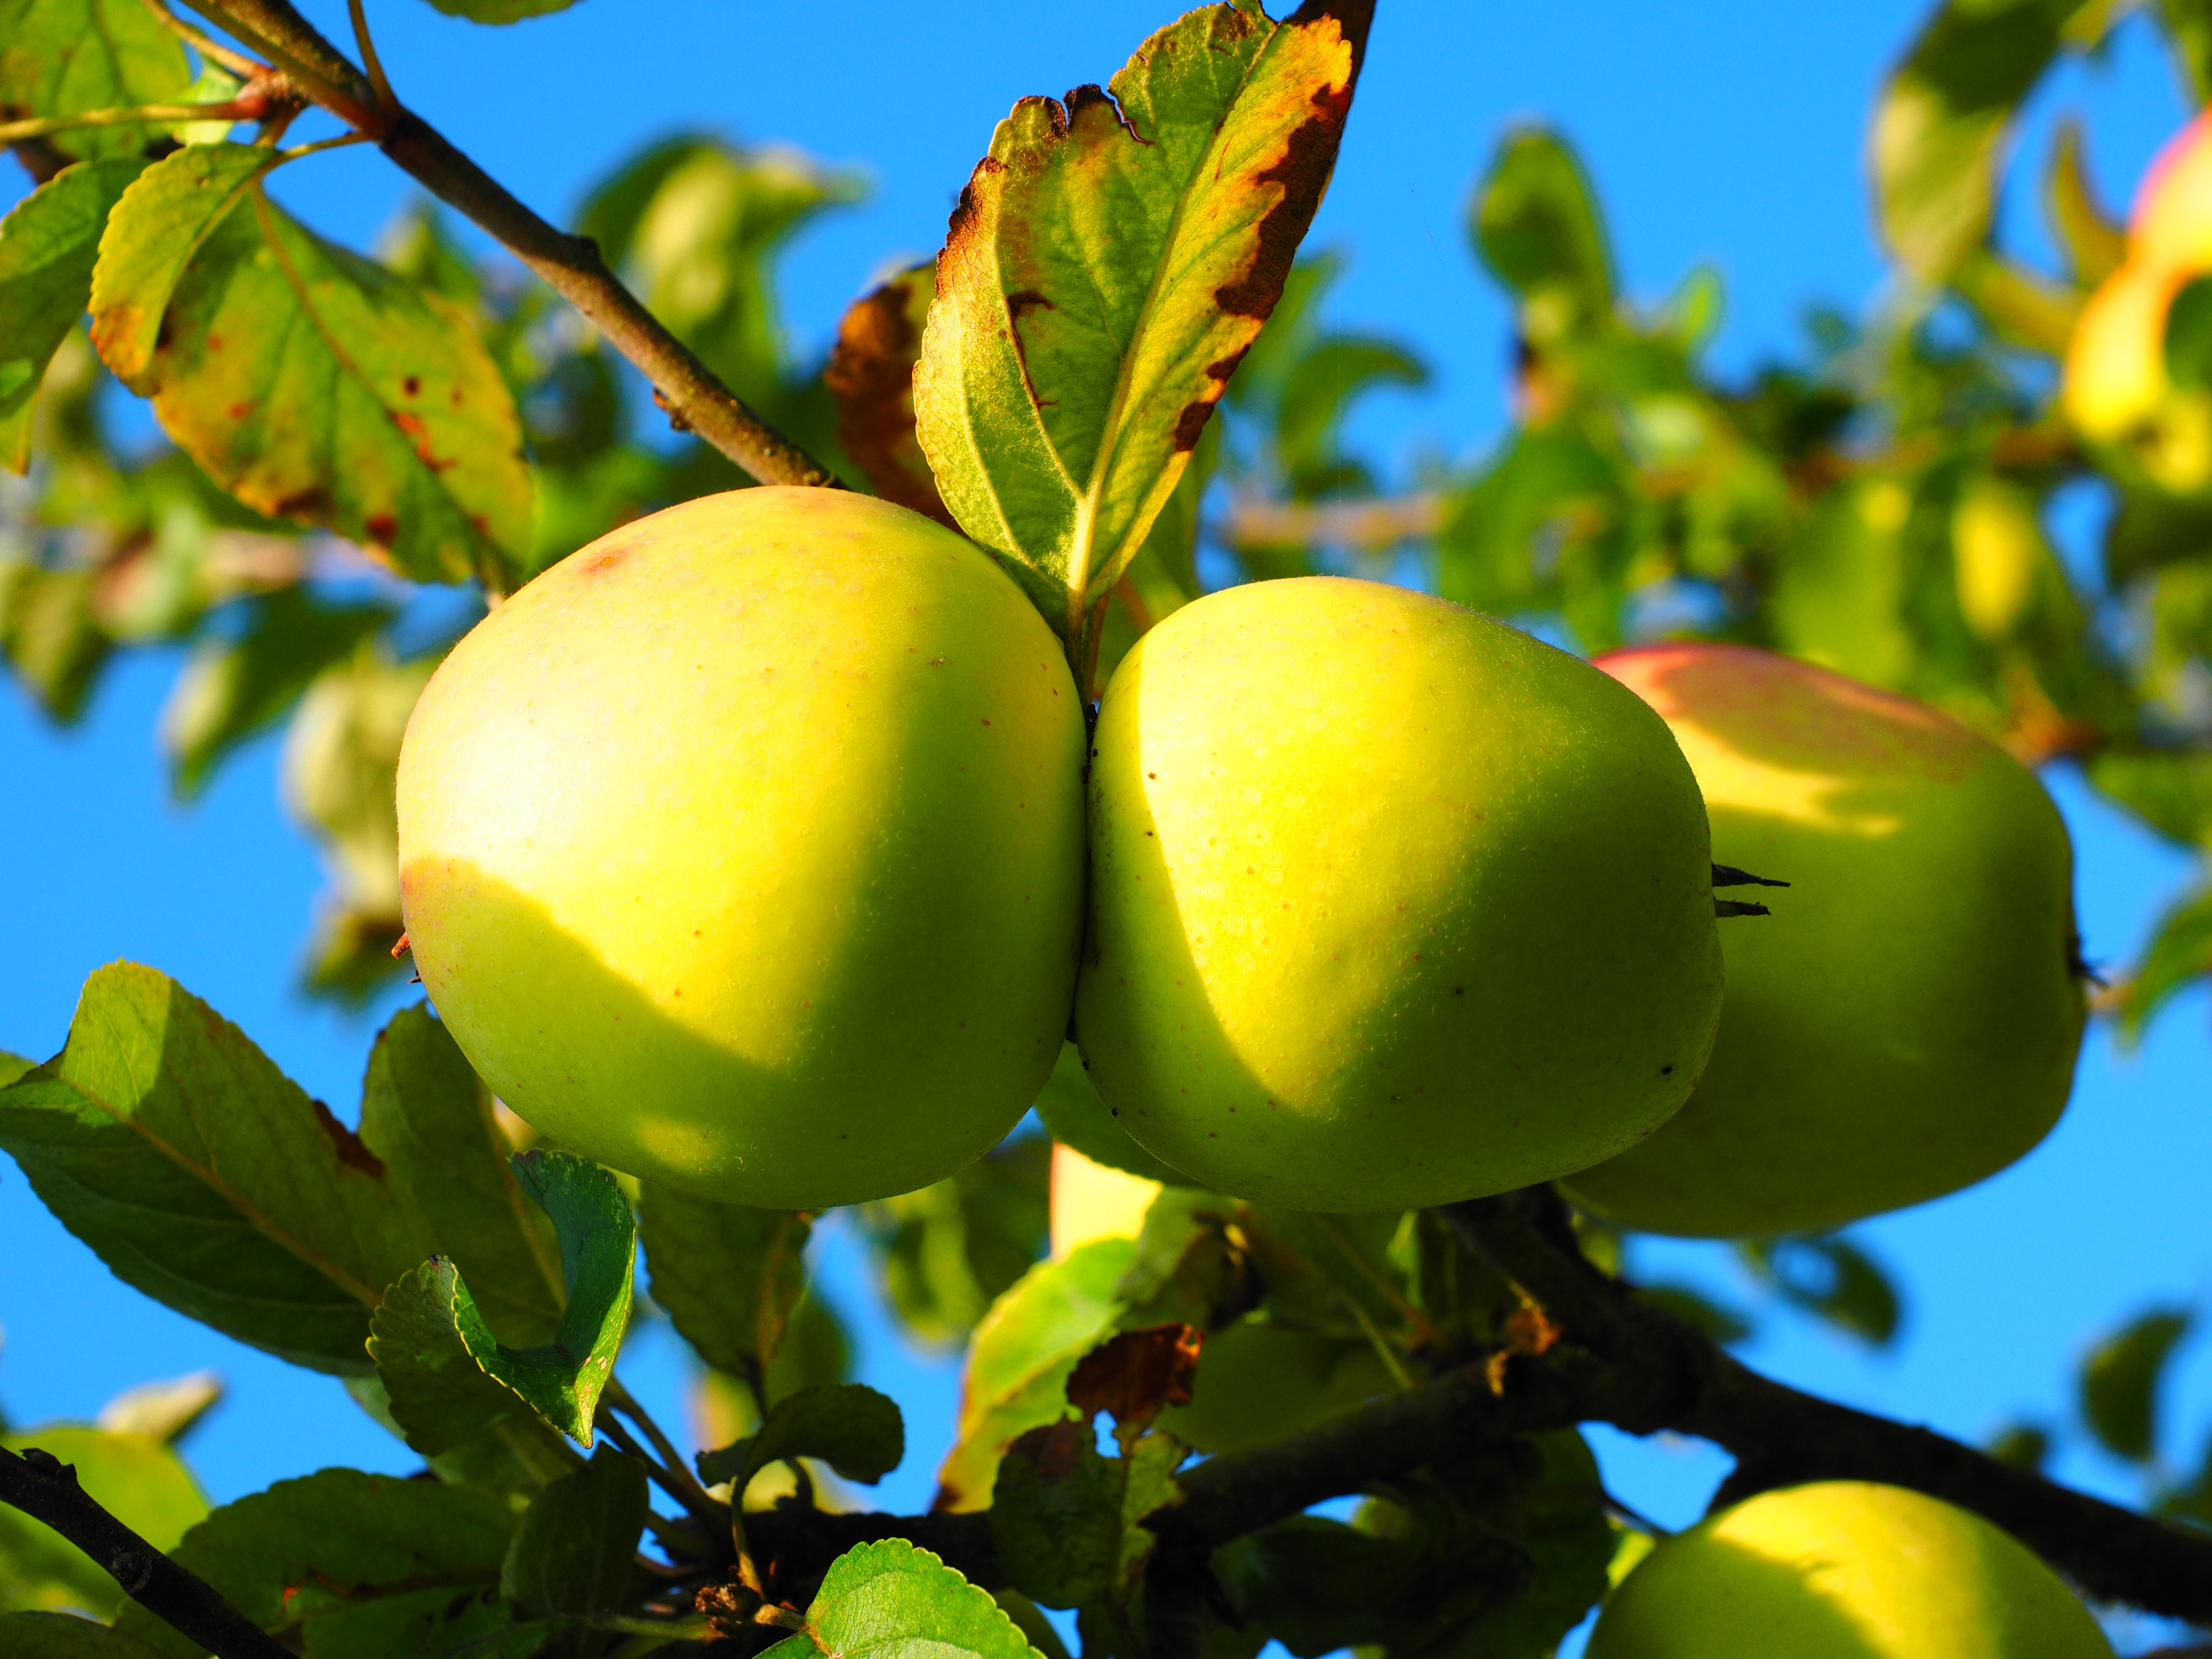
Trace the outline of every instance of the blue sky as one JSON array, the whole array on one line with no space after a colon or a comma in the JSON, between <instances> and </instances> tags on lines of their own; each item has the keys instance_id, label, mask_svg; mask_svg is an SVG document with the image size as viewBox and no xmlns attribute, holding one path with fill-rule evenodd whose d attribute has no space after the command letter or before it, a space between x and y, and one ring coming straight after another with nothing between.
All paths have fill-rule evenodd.
<instances>
[{"instance_id":1,"label":"blue sky","mask_svg":"<svg viewBox=\"0 0 2212 1659\"><path fill-rule=\"evenodd\" d=\"M1867 212L1862 140L1871 96L1922 9L1898 0L1835 7L1562 0L1540 7L1384 0L1336 181L1313 235L1351 260L1328 308L1334 323L1407 339L1437 369L1431 389L1376 398L1355 434L1375 455L1475 457L1501 428L1508 313L1468 252L1463 221L1471 182L1510 124L1542 118L1580 146L1607 205L1626 288L1654 302L1700 262L1721 271L1730 298L1717 361L1734 371L1793 349L1808 303L1875 304L1884 276ZM793 143L869 179L870 199L810 230L784 263L787 320L802 349L818 349L846 303L888 262L933 251L953 196L1013 98L1105 78L1170 8L1123 2L1048 9L995 0L819 0L799 13L750 0L598 0L508 31L475 28L412 0L369 0L385 61L403 95L525 198L556 218L638 143L687 127ZM1972 1191L1856 1230L1906 1287L1908 1329L1895 1351L1875 1357L1802 1321L1774 1318L1747 1358L1797 1384L1975 1438L2015 1415L2067 1419L2073 1364L2098 1334L2150 1304L2203 1306L2212 1254L2197 1222L2212 1159L2205 1000L2188 996L2131 1057L2093 1036L2074 1108L2051 1141L2017 1168ZM58 1047L84 974L117 956L154 963L216 1004L312 1091L349 1112L374 1022L302 1002L289 988L318 876L310 850L275 806L275 741L258 743L190 810L166 800L152 732L176 659L158 652L124 664L76 731L52 732L14 686L1 688L0 1046L41 1056ZM121 1386L207 1364L227 1375L234 1395L192 1443L193 1459L219 1498L332 1462L404 1468L411 1460L320 1380L245 1351L137 1297L48 1218L11 1166L0 1165L0 1399L18 1423L88 1414ZM2184 116L2179 89L2146 25L2135 20L2100 62L2067 67L2031 108L2021 148L2039 163L2057 115L2080 111L2106 198L2124 204L2144 161ZM2124 961L2188 866L2058 776L2051 781L2076 835L2089 954ZM408 183L365 149L325 156L279 175L291 203L330 235L363 245L409 194ZM877 1328L865 1343L866 1373L908 1402L911 1457L884 1501L917 1506L950 1427L953 1382L945 1366L912 1363ZM1693 1517L1725 1463L1709 1450L1601 1437L1609 1476L1629 1503L1672 1524ZM2212 1422L2212 1343L2185 1349L2168 1408L2192 1457ZM1718 1247L1653 1249L1645 1265L1747 1296ZM647 1332L631 1362L641 1393L672 1407L678 1381L665 1344ZM2007 234L2032 257L2047 249L2029 173L2008 195ZM2112 1496L2134 1495L2125 1471L2075 1451L2062 1472ZM855 1314L856 1255L832 1238L826 1281ZM342 38L343 4L318 0L304 9Z\"/></svg>"}]
</instances>

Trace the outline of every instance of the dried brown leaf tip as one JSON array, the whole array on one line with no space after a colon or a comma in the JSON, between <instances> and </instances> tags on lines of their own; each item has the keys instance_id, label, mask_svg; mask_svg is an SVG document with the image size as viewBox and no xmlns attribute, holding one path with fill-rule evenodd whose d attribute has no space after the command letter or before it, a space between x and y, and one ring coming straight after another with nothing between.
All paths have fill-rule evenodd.
<instances>
[{"instance_id":1,"label":"dried brown leaf tip","mask_svg":"<svg viewBox=\"0 0 2212 1659\"><path fill-rule=\"evenodd\" d=\"M1101 1411L1108 1412L1121 1426L1133 1427L1148 1424L1168 1406L1188 1403L1204 1334L1197 1328L1180 1322L1122 1333L1085 1356L1070 1376L1066 1389L1068 1400L1087 1420Z\"/></svg>"},{"instance_id":2,"label":"dried brown leaf tip","mask_svg":"<svg viewBox=\"0 0 2212 1659\"><path fill-rule=\"evenodd\" d=\"M847 310L823 378L836 404L837 441L878 495L957 528L944 504L915 435L912 379L921 349L924 324L935 287L933 266L924 264L902 273L858 300Z\"/></svg>"}]
</instances>

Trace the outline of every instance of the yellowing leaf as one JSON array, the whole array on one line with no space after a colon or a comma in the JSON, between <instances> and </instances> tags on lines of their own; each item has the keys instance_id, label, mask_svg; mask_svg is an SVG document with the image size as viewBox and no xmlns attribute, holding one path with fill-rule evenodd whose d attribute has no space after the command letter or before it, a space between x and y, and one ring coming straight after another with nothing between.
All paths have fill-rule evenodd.
<instances>
[{"instance_id":1,"label":"yellowing leaf","mask_svg":"<svg viewBox=\"0 0 2212 1659\"><path fill-rule=\"evenodd\" d=\"M160 22L143 0L0 0L0 103L39 117L61 117L100 109L177 100L191 79L181 42ZM161 131L157 127L125 125L64 131L50 140L66 155L88 158L137 154Z\"/></svg>"},{"instance_id":2,"label":"yellowing leaf","mask_svg":"<svg viewBox=\"0 0 2212 1659\"><path fill-rule=\"evenodd\" d=\"M1231 375L1274 307L1333 167L1372 13L1371 0L1313 0L1279 26L1253 6L1219 4L1192 12L1151 37L1105 89L1082 86L1061 100L1024 98L1000 125L953 215L915 386L918 434L947 507L966 532L1003 558L1082 658L1091 617L1170 496Z\"/></svg>"}]
</instances>

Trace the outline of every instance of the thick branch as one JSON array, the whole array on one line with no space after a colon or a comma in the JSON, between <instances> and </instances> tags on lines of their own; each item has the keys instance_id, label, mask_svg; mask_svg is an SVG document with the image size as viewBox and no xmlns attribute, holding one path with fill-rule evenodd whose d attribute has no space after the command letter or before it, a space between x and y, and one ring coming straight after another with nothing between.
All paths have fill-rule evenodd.
<instances>
[{"instance_id":1,"label":"thick branch","mask_svg":"<svg viewBox=\"0 0 2212 1659\"><path fill-rule=\"evenodd\" d=\"M403 108L383 109L366 76L285 0L185 0L194 9L272 59L301 91L379 145L397 165L492 236L579 311L653 384L672 417L763 483L834 487L835 476L773 428L732 392L610 272L594 241L562 232L530 210L421 118Z\"/></svg>"},{"instance_id":2,"label":"thick branch","mask_svg":"<svg viewBox=\"0 0 2212 1659\"><path fill-rule=\"evenodd\" d=\"M79 1486L73 1468L34 1448L20 1455L0 1449L0 1500L52 1528L109 1573L131 1598L218 1659L291 1659L289 1650L227 1602L212 1587L156 1550L94 1501Z\"/></svg>"}]
</instances>

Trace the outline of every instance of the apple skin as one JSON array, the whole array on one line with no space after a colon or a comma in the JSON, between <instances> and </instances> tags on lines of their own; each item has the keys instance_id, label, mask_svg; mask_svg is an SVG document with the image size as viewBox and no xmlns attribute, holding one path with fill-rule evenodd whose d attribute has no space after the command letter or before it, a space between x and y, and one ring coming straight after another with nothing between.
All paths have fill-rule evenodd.
<instances>
[{"instance_id":1,"label":"apple skin","mask_svg":"<svg viewBox=\"0 0 2212 1659\"><path fill-rule=\"evenodd\" d=\"M1665 1127L1631 1151L1563 1183L1576 1202L1633 1229L1691 1237L1736 1237L1824 1229L1948 1194L2002 1170L2040 1142L2064 1108L2086 1012L2075 963L2070 846L2063 823L2033 774L1995 745L1932 708L1789 658L1735 645L1680 644L1628 650L1597 660L1667 717L1704 787L1717 862L1793 884L1786 890L1740 889L1773 913L1721 924L1729 986L1712 1056L1688 1103Z\"/></svg>"},{"instance_id":2,"label":"apple skin","mask_svg":"<svg viewBox=\"0 0 2212 1659\"><path fill-rule=\"evenodd\" d=\"M1586 1648L1587 1659L1717 1659L1717 1656L1764 1656L1767 1659L2111 1659L2112 1650L2094 1620L2053 1571L2017 1540L1978 1516L1919 1492L1871 1483L1837 1480L1760 1493L1658 1545L1608 1596Z\"/></svg>"},{"instance_id":3,"label":"apple skin","mask_svg":"<svg viewBox=\"0 0 2212 1659\"><path fill-rule=\"evenodd\" d=\"M494 611L442 663L411 716L398 769L402 902L416 963L437 1011L479 1074L519 1115L561 1144L646 1179L726 1202L809 1209L902 1193L938 1180L985 1152L1018 1121L1051 1071L1066 1030L1081 926L1083 711L1059 643L1012 580L972 544L904 508L846 491L769 487L706 497L625 526L558 564Z\"/></svg>"},{"instance_id":4,"label":"apple skin","mask_svg":"<svg viewBox=\"0 0 2212 1659\"><path fill-rule=\"evenodd\" d=\"M1099 1093L1133 1140L1198 1185L1285 1208L1330 1212L1397 1210L1504 1191L1589 1165L1644 1137L1675 1111L1705 1060L1722 991L1705 818L1692 775L1664 726L1641 702L1583 661L1460 606L1379 583L1323 577L1264 581L1201 598L1146 633L1115 672L1092 742L1091 927L1078 993L1077 1037Z\"/></svg>"}]
</instances>

